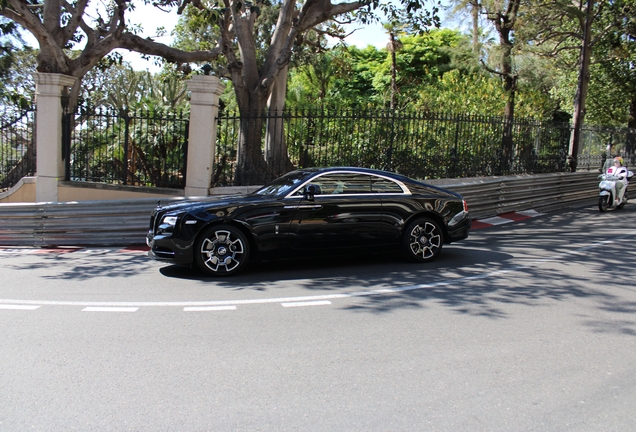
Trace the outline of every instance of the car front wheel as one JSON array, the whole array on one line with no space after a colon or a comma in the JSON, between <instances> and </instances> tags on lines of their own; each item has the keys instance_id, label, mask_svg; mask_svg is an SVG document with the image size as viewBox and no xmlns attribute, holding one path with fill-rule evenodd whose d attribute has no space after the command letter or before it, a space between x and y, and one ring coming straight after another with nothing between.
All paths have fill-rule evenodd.
<instances>
[{"instance_id":1,"label":"car front wheel","mask_svg":"<svg viewBox=\"0 0 636 432\"><path fill-rule=\"evenodd\" d=\"M434 260L440 253L442 249L444 239L442 230L437 222L429 218L419 218L408 225L404 235L402 246L402 250L404 254L410 261L419 262L428 262Z\"/></svg>"},{"instance_id":2,"label":"car front wheel","mask_svg":"<svg viewBox=\"0 0 636 432\"><path fill-rule=\"evenodd\" d=\"M195 258L197 264L201 270L208 274L218 276L229 276L235 274L243 268L249 259L249 244L244 234L238 229L230 225L216 225L207 229L200 237L196 243Z\"/></svg>"}]
</instances>

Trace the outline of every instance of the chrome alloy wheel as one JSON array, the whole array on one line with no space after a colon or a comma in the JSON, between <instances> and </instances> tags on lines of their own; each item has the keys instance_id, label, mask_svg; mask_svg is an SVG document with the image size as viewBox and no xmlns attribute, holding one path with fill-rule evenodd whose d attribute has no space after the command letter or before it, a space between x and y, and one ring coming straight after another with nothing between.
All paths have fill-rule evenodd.
<instances>
[{"instance_id":1,"label":"chrome alloy wheel","mask_svg":"<svg viewBox=\"0 0 636 432\"><path fill-rule=\"evenodd\" d=\"M431 261L437 257L441 251L443 244L443 235L441 230L437 223L432 220L427 218L423 218L412 223L406 231L405 242L404 246L407 257L414 261L423 262Z\"/></svg>"},{"instance_id":2,"label":"chrome alloy wheel","mask_svg":"<svg viewBox=\"0 0 636 432\"><path fill-rule=\"evenodd\" d=\"M224 226L213 227L204 234L198 244L197 251L197 262L202 270L210 274L217 275L229 275L235 273L247 262L249 254L249 247L245 238L241 232L234 227L223 225Z\"/></svg>"}]
</instances>

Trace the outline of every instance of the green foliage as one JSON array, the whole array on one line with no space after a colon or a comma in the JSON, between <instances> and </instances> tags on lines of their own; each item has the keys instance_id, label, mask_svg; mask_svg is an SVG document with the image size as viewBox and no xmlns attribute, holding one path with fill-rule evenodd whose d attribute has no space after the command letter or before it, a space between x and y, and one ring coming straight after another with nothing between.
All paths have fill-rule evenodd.
<instances>
[{"instance_id":1,"label":"green foliage","mask_svg":"<svg viewBox=\"0 0 636 432\"><path fill-rule=\"evenodd\" d=\"M85 77L83 81L83 92L81 98L84 102L96 107L102 106L114 109L163 111L188 110L186 86L182 74L172 70L166 69L160 74L153 74L147 71L134 71L127 64L119 65L115 64L103 69L92 69Z\"/></svg>"},{"instance_id":2,"label":"green foliage","mask_svg":"<svg viewBox=\"0 0 636 432\"><path fill-rule=\"evenodd\" d=\"M35 93L35 85L31 74L35 72L35 58L38 53L28 48L17 50L12 50L11 57L9 62L10 66L4 72L2 79L3 84L0 88L0 104L3 108L3 112L12 115L20 113L34 105Z\"/></svg>"}]
</instances>

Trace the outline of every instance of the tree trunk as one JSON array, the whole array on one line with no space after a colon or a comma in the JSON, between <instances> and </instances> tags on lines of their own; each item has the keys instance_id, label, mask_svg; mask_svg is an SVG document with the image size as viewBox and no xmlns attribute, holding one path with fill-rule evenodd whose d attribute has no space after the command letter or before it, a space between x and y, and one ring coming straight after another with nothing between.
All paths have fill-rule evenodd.
<instances>
[{"instance_id":1,"label":"tree trunk","mask_svg":"<svg viewBox=\"0 0 636 432\"><path fill-rule=\"evenodd\" d=\"M471 0L470 3L471 7L472 23L472 47L473 53L478 57L480 53L480 41L479 23L480 5L478 0Z\"/></svg>"},{"instance_id":2,"label":"tree trunk","mask_svg":"<svg viewBox=\"0 0 636 432\"><path fill-rule=\"evenodd\" d=\"M394 33L389 31L390 41L391 69L391 83L390 106L391 110L395 109L396 103L396 96L398 91L397 84L397 80L396 76L397 72L396 49L397 51L396 43L396 39Z\"/></svg>"},{"instance_id":3,"label":"tree trunk","mask_svg":"<svg viewBox=\"0 0 636 432\"><path fill-rule=\"evenodd\" d=\"M636 99L632 99L630 106L630 110L628 122L628 128L631 130L627 133L626 144L626 153L634 158L636 150Z\"/></svg>"},{"instance_id":4,"label":"tree trunk","mask_svg":"<svg viewBox=\"0 0 636 432\"><path fill-rule=\"evenodd\" d=\"M276 177L278 177L294 169L293 165L289 158L285 137L284 128L284 123L282 115L285 107L285 102L286 88L288 73L288 66L285 66L280 72L272 88L272 92L268 100L268 104L267 108L268 116L266 129L265 158L270 172Z\"/></svg>"},{"instance_id":5,"label":"tree trunk","mask_svg":"<svg viewBox=\"0 0 636 432\"><path fill-rule=\"evenodd\" d=\"M514 150L513 135L513 128L517 77L513 74L512 59L512 43L510 40L510 29L502 29L500 32L500 41L502 49L502 75L504 82L504 89L507 99L504 111L504 129L502 139L502 153L501 170L503 174L510 169L512 162Z\"/></svg>"},{"instance_id":6,"label":"tree trunk","mask_svg":"<svg viewBox=\"0 0 636 432\"><path fill-rule=\"evenodd\" d=\"M262 92L256 90L240 94L246 98L242 99L237 97L238 100L244 102L239 104L240 121L237 151L237 164L235 172L234 182L234 186L260 185L272 180L273 176L270 174L263 154L262 143L264 114L266 102Z\"/></svg>"},{"instance_id":7,"label":"tree trunk","mask_svg":"<svg viewBox=\"0 0 636 432\"><path fill-rule=\"evenodd\" d=\"M587 4L586 17L583 42L580 54L580 65L577 89L574 103L573 122L572 131L569 148L569 158L571 172L575 172L577 168L577 159L579 151L581 129L584 123L585 111L585 104L590 76L589 68L591 55L591 30L593 19L593 14L594 0L587 0Z\"/></svg>"}]
</instances>

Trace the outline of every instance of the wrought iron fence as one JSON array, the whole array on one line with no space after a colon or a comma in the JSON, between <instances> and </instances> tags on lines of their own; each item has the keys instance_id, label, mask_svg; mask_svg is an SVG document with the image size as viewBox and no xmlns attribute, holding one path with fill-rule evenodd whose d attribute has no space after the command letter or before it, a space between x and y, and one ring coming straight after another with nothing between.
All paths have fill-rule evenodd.
<instances>
[{"instance_id":1,"label":"wrought iron fence","mask_svg":"<svg viewBox=\"0 0 636 432\"><path fill-rule=\"evenodd\" d=\"M35 109L29 109L18 114L0 115L0 191L5 190L15 185L22 177L34 175L36 170L36 152L34 126L35 122Z\"/></svg>"},{"instance_id":2,"label":"wrought iron fence","mask_svg":"<svg viewBox=\"0 0 636 432\"><path fill-rule=\"evenodd\" d=\"M115 184L178 188L185 187L189 117L184 113L169 113L158 111L116 111L104 109L95 110L83 107L74 113L64 113L63 134L63 145L66 167L66 180L77 181L88 181Z\"/></svg>"},{"instance_id":3,"label":"wrought iron fence","mask_svg":"<svg viewBox=\"0 0 636 432\"><path fill-rule=\"evenodd\" d=\"M608 156L620 155L624 158L626 166L633 167L636 163L636 129L624 128L583 126L581 132L581 139L580 150L578 158L578 165L579 169L592 169L605 166L605 162Z\"/></svg>"},{"instance_id":4,"label":"wrought iron fence","mask_svg":"<svg viewBox=\"0 0 636 432\"><path fill-rule=\"evenodd\" d=\"M225 111L219 114L215 167L212 186L241 185L236 176L239 144L250 134L258 139L260 165L246 184L261 184L296 167L347 165L391 170L422 179L561 172L569 170L567 156L571 127L567 124L518 120L512 124L514 148L510 160L504 158L502 140L505 123L503 118L385 111L308 110L243 116ZM100 182L115 184L183 188L185 183L189 121L186 113L112 111L83 108L77 112L64 114L64 154L67 180ZM24 176L35 174L34 110L30 110L15 118L2 121L0 133L0 189L10 187ZM578 170L595 170L602 167L612 146L612 152L622 154L631 167L635 164L636 130L585 126L582 131L581 151L577 159Z\"/></svg>"},{"instance_id":5,"label":"wrought iron fence","mask_svg":"<svg viewBox=\"0 0 636 432\"><path fill-rule=\"evenodd\" d=\"M570 125L520 120L513 122L514 156L506 161L503 155L502 140L505 123L503 118L460 115L448 115L387 111L307 110L264 113L244 116L232 113L220 113L218 120L218 132L215 174L212 185L225 185L236 184L237 158L237 144L257 128L260 132L263 164L256 182L264 182L284 172L290 164L296 167L319 166L355 166L390 170L421 179L466 177L566 171L570 129Z\"/></svg>"}]
</instances>

